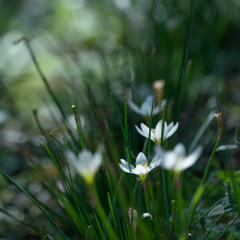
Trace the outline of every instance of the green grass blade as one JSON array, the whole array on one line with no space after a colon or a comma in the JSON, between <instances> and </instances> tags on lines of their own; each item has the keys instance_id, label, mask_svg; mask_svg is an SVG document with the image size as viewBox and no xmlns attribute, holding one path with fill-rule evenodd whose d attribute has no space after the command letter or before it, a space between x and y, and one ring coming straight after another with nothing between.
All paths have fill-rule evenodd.
<instances>
[{"instance_id":1,"label":"green grass blade","mask_svg":"<svg viewBox=\"0 0 240 240\"><path fill-rule=\"evenodd\" d=\"M127 100L125 96L124 112L125 120L125 133L126 139L128 142L128 133L127 118Z\"/></svg>"},{"instance_id":2,"label":"green grass blade","mask_svg":"<svg viewBox=\"0 0 240 240\"><path fill-rule=\"evenodd\" d=\"M6 174L2 171L0 169L0 173L5 177L12 183L21 191L31 200L32 200L37 207L41 210L50 221L61 234L62 235L64 239L68 240L68 239L59 227L54 221L48 214L34 199L23 189L13 180Z\"/></svg>"},{"instance_id":3,"label":"green grass blade","mask_svg":"<svg viewBox=\"0 0 240 240\"><path fill-rule=\"evenodd\" d=\"M109 206L111 215L112 215L112 217L115 229L116 229L116 232L118 230L116 221L113 210L111 202L111 198L109 192L107 194ZM109 222L109 219L108 220Z\"/></svg>"},{"instance_id":4,"label":"green grass blade","mask_svg":"<svg viewBox=\"0 0 240 240\"><path fill-rule=\"evenodd\" d=\"M65 146L51 133L50 134L59 144L64 150L67 150Z\"/></svg>"},{"instance_id":5,"label":"green grass blade","mask_svg":"<svg viewBox=\"0 0 240 240\"><path fill-rule=\"evenodd\" d=\"M210 208L196 220L195 221L190 228L190 230L204 217L215 207L220 203L221 203L223 199L221 199L218 201Z\"/></svg>"},{"instance_id":6,"label":"green grass blade","mask_svg":"<svg viewBox=\"0 0 240 240\"><path fill-rule=\"evenodd\" d=\"M222 233L218 238L217 240L220 240L227 231L233 224L237 219L239 217L239 213L232 221L228 226Z\"/></svg>"},{"instance_id":7,"label":"green grass blade","mask_svg":"<svg viewBox=\"0 0 240 240\"><path fill-rule=\"evenodd\" d=\"M151 131L152 124L153 110L155 100L154 97L152 101L151 114L149 128L148 144L148 155L147 153L148 166L150 163L150 154L151 140L150 135L151 137L151 133L152 129Z\"/></svg>"},{"instance_id":8,"label":"green grass blade","mask_svg":"<svg viewBox=\"0 0 240 240\"><path fill-rule=\"evenodd\" d=\"M81 130L79 125L77 116L76 112L76 108L74 104L72 107L73 112L74 116L74 117L76 124L78 132L81 145L82 149L85 149L82 135Z\"/></svg>"},{"instance_id":9,"label":"green grass blade","mask_svg":"<svg viewBox=\"0 0 240 240\"><path fill-rule=\"evenodd\" d=\"M69 150L69 147L65 139L63 138L62 138L67 149Z\"/></svg>"},{"instance_id":10,"label":"green grass blade","mask_svg":"<svg viewBox=\"0 0 240 240\"><path fill-rule=\"evenodd\" d=\"M162 175L163 188L164 194L164 200L166 216L167 230L169 236L170 234L170 227L169 212L168 199L167 190L167 186L166 182L165 173L164 169L161 169ZM164 128L166 116L166 105L165 103L164 107L162 123L162 125L161 140L160 145L163 146L163 138Z\"/></svg>"},{"instance_id":11,"label":"green grass blade","mask_svg":"<svg viewBox=\"0 0 240 240\"><path fill-rule=\"evenodd\" d=\"M208 230L204 236L203 240L205 240L206 239L208 234L210 233L211 229L215 226L218 221L226 212L226 211L222 213L211 226Z\"/></svg>"},{"instance_id":12,"label":"green grass blade","mask_svg":"<svg viewBox=\"0 0 240 240\"><path fill-rule=\"evenodd\" d=\"M35 227L31 225L20 220L19 220L12 215L6 211L4 209L0 208L0 212L4 213L4 214L18 222L26 226L27 227L34 229L35 231L39 233L39 232L38 228Z\"/></svg>"}]
</instances>

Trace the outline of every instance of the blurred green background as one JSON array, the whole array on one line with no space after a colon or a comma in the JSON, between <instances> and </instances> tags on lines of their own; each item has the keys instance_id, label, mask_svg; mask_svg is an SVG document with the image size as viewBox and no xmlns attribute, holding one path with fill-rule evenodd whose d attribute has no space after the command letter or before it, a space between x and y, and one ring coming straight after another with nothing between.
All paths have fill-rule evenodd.
<instances>
[{"instance_id":1,"label":"blurred green background","mask_svg":"<svg viewBox=\"0 0 240 240\"><path fill-rule=\"evenodd\" d=\"M48 202L50 198L49 193L44 191L38 179L30 169L23 151L27 145L31 155L44 166L49 173L54 177L54 170L39 146L39 135L44 135L48 140L50 131L59 136L65 135L66 130L62 122L62 116L48 92L34 65L24 42L18 40L25 36L30 43L40 66L69 120L69 127L77 137L71 106L76 104L84 133L89 139L94 138L98 129L90 110L96 107L102 111L106 128L110 130L119 145L124 143L117 118L112 105L110 91L116 96L120 108L125 96L140 105L148 94L154 95L153 82L158 79L165 79L165 97L168 101L169 110L167 116L168 121L173 120L181 122L176 141L184 141L187 146L211 111L222 111L226 134L222 142L234 142L234 127L239 120L240 86L240 0L201 0L197 1L179 0L105 0L99 1L89 0L59 0L55 1L37 0L0 0L0 163L0 168L15 178L17 182L23 185L42 202ZM30 221L40 214L34 207L27 208L26 198L14 189L5 189L6 181L0 177L0 205L19 219ZM0 236L4 239L38 239L31 230L0 213ZM134 129L134 124L142 121L141 117L131 113L130 129ZM37 116L45 133L40 131L34 119L33 110L37 110ZM239 166L238 156L234 152L232 165ZM206 136L206 143L210 142L210 137ZM58 151L57 147L53 144L52 149ZM138 138L133 133L133 140ZM137 147L133 150L137 153Z\"/></svg>"}]
</instances>

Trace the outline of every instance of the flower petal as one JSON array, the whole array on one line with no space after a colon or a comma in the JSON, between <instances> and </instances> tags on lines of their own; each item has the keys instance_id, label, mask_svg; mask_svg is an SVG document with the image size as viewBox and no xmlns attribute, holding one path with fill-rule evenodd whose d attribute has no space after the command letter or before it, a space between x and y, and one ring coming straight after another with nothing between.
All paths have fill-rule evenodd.
<instances>
[{"instance_id":1,"label":"flower petal","mask_svg":"<svg viewBox=\"0 0 240 240\"><path fill-rule=\"evenodd\" d=\"M165 99L163 99L161 103L161 105L162 111L164 109L164 105L167 104L167 100Z\"/></svg>"},{"instance_id":2,"label":"flower petal","mask_svg":"<svg viewBox=\"0 0 240 240\"><path fill-rule=\"evenodd\" d=\"M153 110L153 116L159 113L162 109L163 108L159 105L157 105Z\"/></svg>"},{"instance_id":3,"label":"flower petal","mask_svg":"<svg viewBox=\"0 0 240 240\"><path fill-rule=\"evenodd\" d=\"M182 143L178 143L174 148L173 150L178 156L179 157L185 157L186 155L186 150L183 144Z\"/></svg>"},{"instance_id":4,"label":"flower petal","mask_svg":"<svg viewBox=\"0 0 240 240\"><path fill-rule=\"evenodd\" d=\"M234 149L238 147L237 145L224 145L219 147L215 150L217 151L228 150Z\"/></svg>"},{"instance_id":5,"label":"flower petal","mask_svg":"<svg viewBox=\"0 0 240 240\"><path fill-rule=\"evenodd\" d=\"M159 139L161 138L162 128L162 120L160 120L156 126L155 133L156 138ZM164 122L164 129L163 138L164 140L167 133L167 124L168 123Z\"/></svg>"},{"instance_id":6,"label":"flower petal","mask_svg":"<svg viewBox=\"0 0 240 240\"><path fill-rule=\"evenodd\" d=\"M148 95L142 105L145 104L149 105L151 109L153 98L155 98L151 95L149 95L149 97Z\"/></svg>"},{"instance_id":7,"label":"flower petal","mask_svg":"<svg viewBox=\"0 0 240 240\"><path fill-rule=\"evenodd\" d=\"M135 167L130 164L126 161L122 159L119 161L121 161L121 165L127 169L129 170L129 164L130 166L130 171L135 168Z\"/></svg>"},{"instance_id":8,"label":"flower petal","mask_svg":"<svg viewBox=\"0 0 240 240\"><path fill-rule=\"evenodd\" d=\"M144 168L144 166L138 165L137 166L135 169L133 169L131 173L138 175L144 174L143 175L147 174L147 169Z\"/></svg>"},{"instance_id":9,"label":"flower petal","mask_svg":"<svg viewBox=\"0 0 240 240\"><path fill-rule=\"evenodd\" d=\"M151 214L149 213L144 213L143 215L142 213L141 219L143 219L147 217L150 217L153 222L153 218Z\"/></svg>"},{"instance_id":10,"label":"flower petal","mask_svg":"<svg viewBox=\"0 0 240 240\"><path fill-rule=\"evenodd\" d=\"M93 158L93 154L89 151L85 149L86 150L82 150L78 155L78 159L79 157L80 161L84 159L85 159L89 160Z\"/></svg>"},{"instance_id":11,"label":"flower petal","mask_svg":"<svg viewBox=\"0 0 240 240\"><path fill-rule=\"evenodd\" d=\"M176 125L167 133L166 138L166 139L173 135L177 129L179 124L177 122Z\"/></svg>"},{"instance_id":12,"label":"flower petal","mask_svg":"<svg viewBox=\"0 0 240 240\"><path fill-rule=\"evenodd\" d=\"M151 116L151 110L152 106L153 96L148 96L141 106L141 111L142 111L144 116Z\"/></svg>"},{"instance_id":13,"label":"flower petal","mask_svg":"<svg viewBox=\"0 0 240 240\"><path fill-rule=\"evenodd\" d=\"M176 165L177 161L179 160L177 155L176 155L174 151L170 151L166 152L161 162L161 166L165 169L168 170L173 170L175 165Z\"/></svg>"},{"instance_id":14,"label":"flower petal","mask_svg":"<svg viewBox=\"0 0 240 240\"><path fill-rule=\"evenodd\" d=\"M140 152L137 157L136 159L136 163L137 165L141 165L144 166L146 164L147 160L146 156L141 152Z\"/></svg>"},{"instance_id":15,"label":"flower petal","mask_svg":"<svg viewBox=\"0 0 240 240\"><path fill-rule=\"evenodd\" d=\"M150 137L149 136L149 129L145 124L141 123L141 127L143 132L144 132L146 138ZM150 139L154 141L155 134L154 134L151 130Z\"/></svg>"},{"instance_id":16,"label":"flower petal","mask_svg":"<svg viewBox=\"0 0 240 240\"><path fill-rule=\"evenodd\" d=\"M142 136L147 137L143 131L136 125L135 126L136 129Z\"/></svg>"},{"instance_id":17,"label":"flower petal","mask_svg":"<svg viewBox=\"0 0 240 240\"><path fill-rule=\"evenodd\" d=\"M76 169L77 171L79 167L77 166L79 166L78 162L79 160L75 153L72 151L66 151L65 154L70 161Z\"/></svg>"},{"instance_id":18,"label":"flower petal","mask_svg":"<svg viewBox=\"0 0 240 240\"><path fill-rule=\"evenodd\" d=\"M181 163L177 164L176 169L178 171L182 171L190 167L197 161L200 156L202 152L202 146L198 146L189 156L184 159Z\"/></svg>"},{"instance_id":19,"label":"flower petal","mask_svg":"<svg viewBox=\"0 0 240 240\"><path fill-rule=\"evenodd\" d=\"M130 169L125 168L123 165L119 164L119 166L124 172L131 173L129 170Z\"/></svg>"},{"instance_id":20,"label":"flower petal","mask_svg":"<svg viewBox=\"0 0 240 240\"><path fill-rule=\"evenodd\" d=\"M169 133L172 129L174 127L174 123L172 122L168 125L167 129L167 133Z\"/></svg>"},{"instance_id":21,"label":"flower petal","mask_svg":"<svg viewBox=\"0 0 240 240\"><path fill-rule=\"evenodd\" d=\"M131 109L135 112L141 115L143 115L143 113L141 109L134 103L131 101L129 101L128 104Z\"/></svg>"}]
</instances>

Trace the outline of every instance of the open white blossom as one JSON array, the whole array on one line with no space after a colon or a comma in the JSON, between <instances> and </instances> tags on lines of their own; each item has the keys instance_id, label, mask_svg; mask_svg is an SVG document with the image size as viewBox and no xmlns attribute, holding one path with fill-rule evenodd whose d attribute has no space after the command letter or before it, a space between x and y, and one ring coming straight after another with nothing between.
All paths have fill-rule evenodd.
<instances>
[{"instance_id":1,"label":"open white blossom","mask_svg":"<svg viewBox=\"0 0 240 240\"><path fill-rule=\"evenodd\" d=\"M79 174L83 177L86 182L86 183L91 184L94 182L94 179L97 172L102 164L102 155L100 151L98 151L94 154L87 150L84 150L78 154L78 156L77 157L73 151L67 151L66 154L71 163Z\"/></svg>"},{"instance_id":2,"label":"open white blossom","mask_svg":"<svg viewBox=\"0 0 240 240\"><path fill-rule=\"evenodd\" d=\"M155 129L151 129L150 139L155 142L155 143L160 145L161 141L162 127L162 120L160 120L157 124ZM169 126L168 127L166 122L164 122L164 128L163 137L163 141L173 135L177 129L179 124L177 123L176 122L175 126L173 122L169 124ZM149 137L149 129L145 124L141 123L141 129L139 128L135 125L136 128L139 133L143 136L147 138Z\"/></svg>"},{"instance_id":3,"label":"open white blossom","mask_svg":"<svg viewBox=\"0 0 240 240\"><path fill-rule=\"evenodd\" d=\"M151 116L151 112L152 106L153 96L148 96L142 104L141 107L138 107L134 102L130 101L128 103L131 109L135 112L141 115L146 116ZM168 102L167 101L166 99L163 99L161 103L156 106L154 106L153 111L153 116L157 114L163 110L164 109L164 105Z\"/></svg>"},{"instance_id":4,"label":"open white blossom","mask_svg":"<svg viewBox=\"0 0 240 240\"><path fill-rule=\"evenodd\" d=\"M169 170L177 173L183 171L188 168L195 164L196 160L197 161L201 154L202 150L202 146L197 146L193 152L190 155L186 156L186 150L183 144L182 143L178 143L174 148L172 151L167 151L165 152L162 148L158 147L157 151L162 158L161 165L161 167L167 170Z\"/></svg>"},{"instance_id":5,"label":"open white blossom","mask_svg":"<svg viewBox=\"0 0 240 240\"><path fill-rule=\"evenodd\" d=\"M149 172L160 165L161 161L161 160L158 153L148 166L148 164L146 156L141 152L140 152L137 157L135 163L136 167L133 166L126 161L122 159L121 158L121 162L119 165L121 169L125 172L130 173L137 175L138 175L142 182L145 180Z\"/></svg>"}]
</instances>

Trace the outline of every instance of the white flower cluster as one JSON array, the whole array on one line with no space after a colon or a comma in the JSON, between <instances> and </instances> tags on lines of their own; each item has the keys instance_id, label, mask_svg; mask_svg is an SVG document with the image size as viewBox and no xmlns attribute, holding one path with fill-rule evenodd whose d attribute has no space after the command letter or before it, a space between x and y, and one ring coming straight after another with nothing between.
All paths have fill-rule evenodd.
<instances>
[{"instance_id":1,"label":"white flower cluster","mask_svg":"<svg viewBox=\"0 0 240 240\"><path fill-rule=\"evenodd\" d=\"M181 143L177 144L172 151L166 151L160 147L161 141L165 140L174 134L178 128L179 124L177 122L174 126L173 122L168 125L164 121L164 125L161 119L157 124L155 129L149 129L145 124L141 123L141 130L139 127L135 126L138 132L143 136L150 139L155 142L157 146L155 150L157 154L148 166L148 162L146 156L142 152L138 154L135 165L136 167L133 166L126 161L122 159L119 165L121 169L125 172L134 174L138 175L142 182L144 182L149 172L155 168L160 167L173 172L178 173L192 166L197 160L200 156L202 151L202 147L198 146L191 154L187 156L185 146ZM129 102L131 109L140 114L146 116L151 116L152 97L148 97L139 109L133 102ZM164 107L164 105L160 107L159 104L153 111L153 116L160 112ZM163 133L162 135L162 127L164 127ZM164 104L167 103L165 99ZM163 135L163 140L161 139Z\"/></svg>"},{"instance_id":2,"label":"white flower cluster","mask_svg":"<svg viewBox=\"0 0 240 240\"><path fill-rule=\"evenodd\" d=\"M122 158L119 165L122 170L127 173L131 173L137 175L141 179L142 183L146 180L148 173L159 166L165 169L173 172L178 173L192 166L197 160L200 156L202 151L202 147L198 146L191 154L187 156L185 146L181 143L177 144L172 151L166 151L160 147L161 141L165 140L174 134L178 128L179 124L170 123L168 126L166 122L163 123L161 119L157 124L155 129L149 129L145 124L141 123L141 129L136 126L137 131L144 137L149 138L150 133L150 139L156 143L156 155L149 164L146 157L141 151L136 158L135 167ZM76 170L84 179L88 184L92 184L94 180L96 174L102 164L103 159L102 155L100 151L98 151L94 154L87 150L84 150L77 155L71 151L67 151L66 154L68 158ZM144 102L139 109L133 102L129 102L130 107L136 112L145 116L151 116L151 108L153 99L150 95ZM152 114L155 115L161 111L164 107L164 105L157 105ZM166 100L163 100L162 104L166 104ZM164 127L163 133L162 135L162 127ZM163 139L161 138L163 134Z\"/></svg>"}]
</instances>

